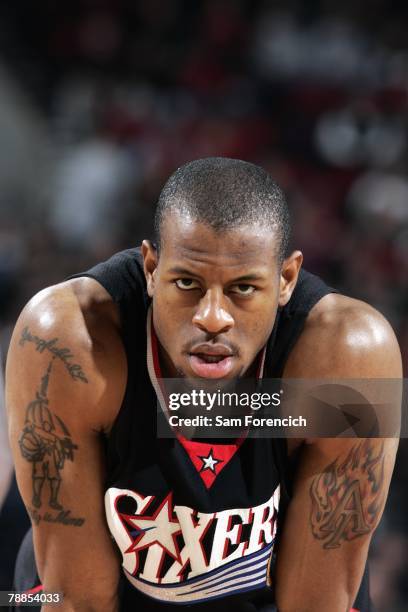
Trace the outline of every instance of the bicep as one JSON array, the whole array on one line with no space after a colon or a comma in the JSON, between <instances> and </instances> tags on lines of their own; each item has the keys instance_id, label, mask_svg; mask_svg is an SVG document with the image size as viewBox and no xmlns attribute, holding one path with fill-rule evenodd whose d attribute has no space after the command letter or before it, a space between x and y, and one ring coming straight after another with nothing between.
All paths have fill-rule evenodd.
<instances>
[{"instance_id":1,"label":"bicep","mask_svg":"<svg viewBox=\"0 0 408 612\"><path fill-rule=\"evenodd\" d=\"M277 599L279 608L291 610L301 605L302 597L319 605L323 600L330 610L346 610L353 602L362 578L370 540L383 512L394 463L397 441L389 439L320 439L314 443L305 445L301 449L296 478L294 484L293 497L289 505L279 548L277 570ZM298 585L296 591L290 587L294 584Z\"/></svg>"},{"instance_id":2,"label":"bicep","mask_svg":"<svg viewBox=\"0 0 408 612\"><path fill-rule=\"evenodd\" d=\"M40 577L47 591L63 591L67 602L65 609L90 610L89 601L94 599L95 609L115 610L117 586L119 575L119 561L106 525L103 502L105 471L104 453L97 425L97 416L103 396L102 374L95 366L93 355L62 334L57 337L35 325L27 326L20 321L14 334L9 351L7 369L7 401L10 441L15 464L18 485L32 522L36 560Z\"/></svg>"},{"instance_id":3,"label":"bicep","mask_svg":"<svg viewBox=\"0 0 408 612\"><path fill-rule=\"evenodd\" d=\"M297 462L293 493L284 523L277 560L277 590L278 606L284 610L318 608L324 602L326 609L344 611L351 605L361 580L371 538L383 512L394 464L398 440L389 438L321 438L315 437L303 444ZM387 418L391 423L398 422L400 403L401 356L396 338L389 324L371 308L341 297L341 309L312 318L295 347L286 365L284 378L330 380L342 384L353 378L365 382L368 389L377 389L381 379L393 379L391 411ZM386 431L394 431L393 426Z\"/></svg>"}]
</instances>

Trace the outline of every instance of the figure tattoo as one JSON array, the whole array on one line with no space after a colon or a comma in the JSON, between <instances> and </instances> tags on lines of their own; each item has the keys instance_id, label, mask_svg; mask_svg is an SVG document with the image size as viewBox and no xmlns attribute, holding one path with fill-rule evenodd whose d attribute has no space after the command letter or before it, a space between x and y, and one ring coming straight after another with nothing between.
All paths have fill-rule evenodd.
<instances>
[{"instance_id":1,"label":"figure tattoo","mask_svg":"<svg viewBox=\"0 0 408 612\"><path fill-rule=\"evenodd\" d=\"M48 396L48 386L53 363L58 356L54 355L41 379L41 383L34 399L27 406L23 430L19 440L19 444L22 456L32 464L32 505L38 510L42 505L44 485L47 481L49 492L49 507L60 512L55 518L48 512L41 516L36 510L29 510L30 514L35 517L37 523L41 520L77 525L83 523L84 519L76 519L71 516L70 521L58 520L58 517L67 518L71 510L66 510L60 502L59 493L62 479L61 475L66 461L74 461L74 453L79 447L73 443L70 432L60 417L50 410Z\"/></svg>"},{"instance_id":2,"label":"figure tattoo","mask_svg":"<svg viewBox=\"0 0 408 612\"><path fill-rule=\"evenodd\" d=\"M379 517L381 509L385 500L385 492L383 488L384 476L384 441L376 448L370 440L365 440L354 445L343 462L337 459L327 466L323 472L314 478L310 487L310 494L312 502L310 521L313 536L322 542L323 548L327 549L338 548L343 541L349 541L368 533L373 529Z\"/></svg>"},{"instance_id":3,"label":"figure tattoo","mask_svg":"<svg viewBox=\"0 0 408 612\"><path fill-rule=\"evenodd\" d=\"M56 358L60 359L63 363L71 377L75 380L79 380L88 384L88 380L85 375L81 366L78 364L71 361L74 356L68 347L61 348L57 346L58 341L58 337L53 338L50 340L46 340L37 336L32 334L27 326L22 330L22 334L19 343L20 346L24 346L25 342L30 342L34 343L37 351L41 353L48 351Z\"/></svg>"}]
</instances>

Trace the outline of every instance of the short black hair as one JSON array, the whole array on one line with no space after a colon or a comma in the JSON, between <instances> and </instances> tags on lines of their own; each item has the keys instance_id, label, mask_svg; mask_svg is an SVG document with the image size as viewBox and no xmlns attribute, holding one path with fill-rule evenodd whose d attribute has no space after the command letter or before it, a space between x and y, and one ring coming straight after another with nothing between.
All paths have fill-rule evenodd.
<instances>
[{"instance_id":1,"label":"short black hair","mask_svg":"<svg viewBox=\"0 0 408 612\"><path fill-rule=\"evenodd\" d=\"M222 157L210 157L192 161L180 167L170 176L159 197L155 215L154 225L157 249L161 247L161 231L165 217L170 212L188 215L195 220L208 224L216 231L223 231L246 225L261 225L274 231L278 239L277 254L280 264L285 258L289 244L291 228L290 217L285 194L279 186L263 168L241 160Z\"/></svg>"}]
</instances>

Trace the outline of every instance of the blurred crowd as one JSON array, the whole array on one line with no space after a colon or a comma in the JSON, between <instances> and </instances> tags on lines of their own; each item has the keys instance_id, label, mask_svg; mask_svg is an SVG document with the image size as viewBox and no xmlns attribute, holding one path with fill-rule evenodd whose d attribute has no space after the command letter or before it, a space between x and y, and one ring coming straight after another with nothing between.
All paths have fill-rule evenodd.
<instances>
[{"instance_id":1,"label":"blurred crowd","mask_svg":"<svg viewBox=\"0 0 408 612\"><path fill-rule=\"evenodd\" d=\"M236 157L254 162L268 169L288 194L295 226L293 245L305 252L305 266L348 295L369 301L391 321L401 345L406 373L408 366L408 113L408 5L402 0L390 3L385 0L360 1L294 0L271 2L256 0L91 0L32 3L18 0L0 5L0 348L5 357L11 328L22 305L36 291L152 235L152 212L162 185L176 167L194 158L216 155ZM403 573L408 563L408 447L403 440L387 510L372 549L372 590L379 610L398 611L408 608L408 592ZM0 541L3 536L7 505L14 508L20 503L14 485L0 517ZM12 550L6 568L0 567L0 589L8 589Z\"/></svg>"}]
</instances>

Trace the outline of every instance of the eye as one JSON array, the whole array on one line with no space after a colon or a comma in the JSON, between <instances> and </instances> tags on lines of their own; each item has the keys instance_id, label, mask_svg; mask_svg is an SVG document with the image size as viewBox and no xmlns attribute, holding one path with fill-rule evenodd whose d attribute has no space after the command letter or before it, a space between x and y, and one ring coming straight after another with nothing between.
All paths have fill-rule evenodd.
<instances>
[{"instance_id":1,"label":"eye","mask_svg":"<svg viewBox=\"0 0 408 612\"><path fill-rule=\"evenodd\" d=\"M247 296L252 295L256 288L254 286L245 284L238 284L231 287L231 291L236 294L242 296Z\"/></svg>"},{"instance_id":2,"label":"eye","mask_svg":"<svg viewBox=\"0 0 408 612\"><path fill-rule=\"evenodd\" d=\"M181 278L176 280L175 279L175 283L178 288L182 290L190 290L200 288L199 282L190 278Z\"/></svg>"}]
</instances>

